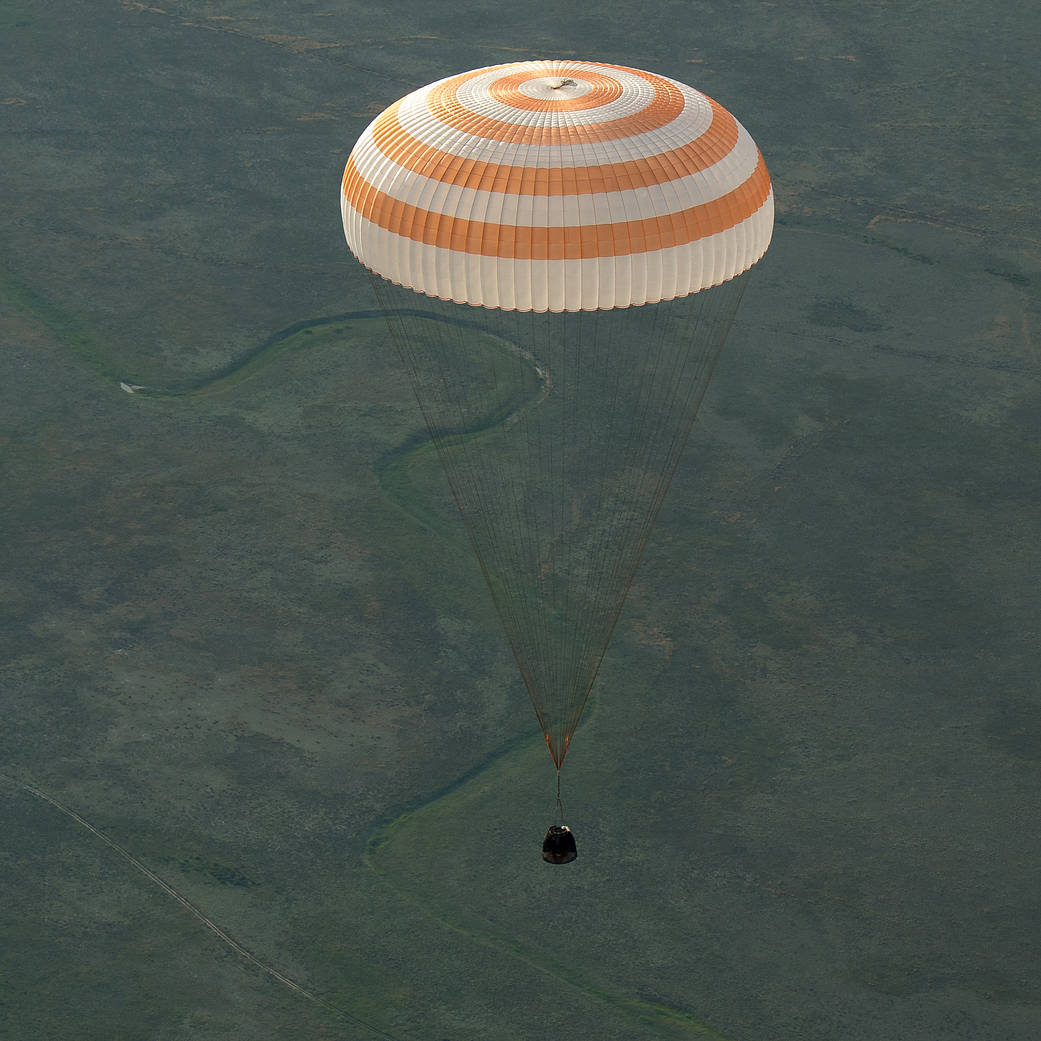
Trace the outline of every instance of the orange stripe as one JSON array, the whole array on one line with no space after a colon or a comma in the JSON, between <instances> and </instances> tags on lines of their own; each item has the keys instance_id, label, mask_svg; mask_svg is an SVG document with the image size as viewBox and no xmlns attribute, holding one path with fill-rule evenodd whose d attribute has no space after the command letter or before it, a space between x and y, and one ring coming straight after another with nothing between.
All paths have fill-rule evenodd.
<instances>
[{"instance_id":1,"label":"orange stripe","mask_svg":"<svg viewBox=\"0 0 1041 1041\"><path fill-rule=\"evenodd\" d=\"M407 170L438 181L487 191L528 195L567 196L609 192L662 184L705 169L719 161L733 149L738 139L738 123L728 111L711 99L707 99L712 107L712 121L706 131L692 142L653 157L589 166L538 168L491 163L455 156L423 143L408 132L397 119L398 102L379 116L370 128L376 145L388 159Z\"/></svg>"},{"instance_id":2,"label":"orange stripe","mask_svg":"<svg viewBox=\"0 0 1041 1041\"><path fill-rule=\"evenodd\" d=\"M644 79L654 87L654 97L639 111L615 120L591 124L581 124L521 126L476 113L458 102L457 90L463 83L489 70L483 69L452 78L435 86L427 96L426 103L431 113L440 123L473 135L500 141L522 141L535 145L551 146L611 140L660 128L673 120L682 112L685 102L681 91L667 80L638 70L623 70Z\"/></svg>"},{"instance_id":3,"label":"orange stripe","mask_svg":"<svg viewBox=\"0 0 1041 1041\"><path fill-rule=\"evenodd\" d=\"M760 153L755 170L745 182L718 199L661 217L632 221L570 227L526 227L467 220L435 213L395 200L364 181L350 157L343 176L343 191L351 205L362 217L389 232L439 248L504 259L546 261L621 256L654 251L687 244L731 228L755 213L767 200L771 181Z\"/></svg>"},{"instance_id":4,"label":"orange stripe","mask_svg":"<svg viewBox=\"0 0 1041 1041\"><path fill-rule=\"evenodd\" d=\"M592 90L577 98L557 97L532 97L521 92L520 88L533 80L552 78L550 73L535 70L504 77L491 83L488 88L490 96L496 101L513 108L530 111L580 111L601 107L618 99L623 93L622 85L616 78L584 70L580 72L575 71L574 75L592 86ZM567 79L566 74L557 78Z\"/></svg>"}]
</instances>

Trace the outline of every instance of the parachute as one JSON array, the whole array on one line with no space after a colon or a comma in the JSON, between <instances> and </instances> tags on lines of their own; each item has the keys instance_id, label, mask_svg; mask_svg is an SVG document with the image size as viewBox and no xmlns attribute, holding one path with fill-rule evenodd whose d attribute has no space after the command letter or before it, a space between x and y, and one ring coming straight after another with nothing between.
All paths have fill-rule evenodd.
<instances>
[{"instance_id":1,"label":"parachute","mask_svg":"<svg viewBox=\"0 0 1041 1041\"><path fill-rule=\"evenodd\" d=\"M659 75L615 65L567 60L510 63L452 76L415 91L389 107L368 126L352 150L341 181L341 209L346 242L371 276L553 758L558 775L744 289L746 272L766 253L773 227L773 190L762 156L746 129L722 106L689 86Z\"/></svg>"}]
</instances>

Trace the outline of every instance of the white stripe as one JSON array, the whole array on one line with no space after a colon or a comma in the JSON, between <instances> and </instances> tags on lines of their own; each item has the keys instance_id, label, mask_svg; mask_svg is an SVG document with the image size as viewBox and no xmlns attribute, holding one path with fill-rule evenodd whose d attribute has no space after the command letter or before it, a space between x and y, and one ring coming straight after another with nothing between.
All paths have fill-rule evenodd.
<instances>
[{"instance_id":1,"label":"white stripe","mask_svg":"<svg viewBox=\"0 0 1041 1041\"><path fill-rule=\"evenodd\" d=\"M617 153L624 144L626 159L648 158L692 141L703 135L712 122L712 108L705 96L694 90L677 84L684 96L684 108L673 121L653 130L607 141L542 145L534 149L530 143L499 141L473 134L464 129L447 126L433 116L424 101L415 101L416 95L411 95L398 107L398 118L405 131L424 144L447 154L496 164L547 168L594 165L617 161ZM583 125L582 112L566 113L572 125ZM533 122L547 122L546 113L532 113Z\"/></svg>"},{"instance_id":2,"label":"white stripe","mask_svg":"<svg viewBox=\"0 0 1041 1041\"><path fill-rule=\"evenodd\" d=\"M369 185L398 201L446 216L536 227L570 227L666 216L719 198L745 182L755 170L758 160L758 148L740 124L736 145L724 158L706 169L657 185L610 192L569 196L521 195L474 189L446 183L400 167L381 152L367 129L351 153L359 173ZM629 159L628 154L616 158ZM614 143L628 145L628 141Z\"/></svg>"}]
</instances>

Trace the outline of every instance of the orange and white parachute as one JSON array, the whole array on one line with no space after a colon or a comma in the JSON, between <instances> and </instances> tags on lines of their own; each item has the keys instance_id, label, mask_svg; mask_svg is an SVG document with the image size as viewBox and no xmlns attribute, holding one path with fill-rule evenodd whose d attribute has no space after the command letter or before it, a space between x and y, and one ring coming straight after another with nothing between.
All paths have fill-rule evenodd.
<instances>
[{"instance_id":1,"label":"orange and white parachute","mask_svg":"<svg viewBox=\"0 0 1041 1041\"><path fill-rule=\"evenodd\" d=\"M430 296L484 307L537 312L609 309L673 299L728 280L759 261L769 244L773 223L773 196L767 168L751 136L726 109L697 90L668 78L622 66L567 60L510 63L452 76L409 94L379 115L356 142L342 178L341 208L347 243L362 263L384 278Z\"/></svg>"}]
</instances>

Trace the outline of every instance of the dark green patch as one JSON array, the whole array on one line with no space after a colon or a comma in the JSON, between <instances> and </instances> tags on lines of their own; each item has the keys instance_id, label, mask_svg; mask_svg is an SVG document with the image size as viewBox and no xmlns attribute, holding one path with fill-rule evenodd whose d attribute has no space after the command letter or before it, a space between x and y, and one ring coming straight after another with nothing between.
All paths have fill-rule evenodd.
<instances>
[{"instance_id":1,"label":"dark green patch","mask_svg":"<svg viewBox=\"0 0 1041 1041\"><path fill-rule=\"evenodd\" d=\"M901 245L882 239L873 237L865 239L866 241L879 244L896 254L910 260L927 265L932 265L936 263L936 259L926 254L911 249L905 245Z\"/></svg>"},{"instance_id":2,"label":"dark green patch","mask_svg":"<svg viewBox=\"0 0 1041 1041\"><path fill-rule=\"evenodd\" d=\"M1041 701L1023 694L1007 694L993 699L985 730L989 739L1002 750L1018 758L1034 762L1041 762Z\"/></svg>"},{"instance_id":3,"label":"dark green patch","mask_svg":"<svg viewBox=\"0 0 1041 1041\"><path fill-rule=\"evenodd\" d=\"M986 266L985 271L994 276L1002 279L1018 287L1026 288L1031 285L1031 279L1027 276L1018 271L1004 270Z\"/></svg>"},{"instance_id":4,"label":"dark green patch","mask_svg":"<svg viewBox=\"0 0 1041 1041\"><path fill-rule=\"evenodd\" d=\"M877 332L883 328L883 324L878 317L848 300L833 298L819 298L806 309L807 318L811 323L828 328L840 328L860 333Z\"/></svg>"},{"instance_id":5,"label":"dark green patch","mask_svg":"<svg viewBox=\"0 0 1041 1041\"><path fill-rule=\"evenodd\" d=\"M241 888L249 888L260 886L261 882L250 877L235 867L210 861L200 856L193 856L180 861L178 866L182 872L201 874L221 884Z\"/></svg>"},{"instance_id":6,"label":"dark green patch","mask_svg":"<svg viewBox=\"0 0 1041 1041\"><path fill-rule=\"evenodd\" d=\"M0 268L0 308L19 312L42 324L71 354L90 367L100 377L107 380L117 380L117 376L109 363L105 349L85 327L77 317L62 307L56 300L30 287L11 274Z\"/></svg>"}]
</instances>

